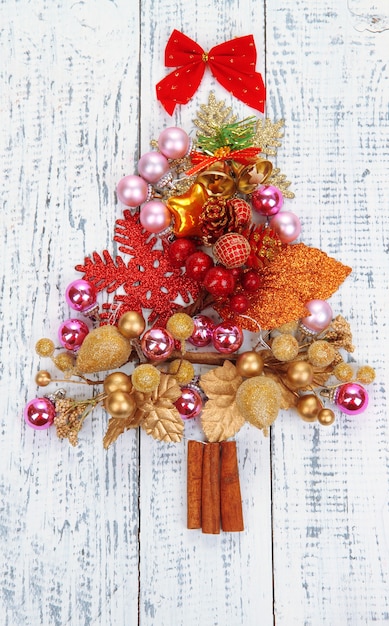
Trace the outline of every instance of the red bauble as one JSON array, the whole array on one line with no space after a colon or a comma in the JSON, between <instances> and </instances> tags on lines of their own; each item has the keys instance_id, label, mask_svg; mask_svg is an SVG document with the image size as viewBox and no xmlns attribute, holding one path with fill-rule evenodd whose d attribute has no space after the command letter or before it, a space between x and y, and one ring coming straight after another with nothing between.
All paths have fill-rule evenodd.
<instances>
[{"instance_id":1,"label":"red bauble","mask_svg":"<svg viewBox=\"0 0 389 626\"><path fill-rule=\"evenodd\" d=\"M250 303L248 299L245 295L241 294L237 294L233 296L232 296L230 300L230 307L233 312L237 314L243 314L247 312Z\"/></svg>"},{"instance_id":2,"label":"red bauble","mask_svg":"<svg viewBox=\"0 0 389 626\"><path fill-rule=\"evenodd\" d=\"M204 278L204 286L210 294L216 297L225 297L231 294L234 290L236 281L232 273L228 269L217 266L209 269Z\"/></svg>"},{"instance_id":3,"label":"red bauble","mask_svg":"<svg viewBox=\"0 0 389 626\"><path fill-rule=\"evenodd\" d=\"M260 288L261 280L259 274L254 270L250 270L246 272L241 276L241 283L243 287L247 292L252 293L256 292Z\"/></svg>"},{"instance_id":4,"label":"red bauble","mask_svg":"<svg viewBox=\"0 0 389 626\"><path fill-rule=\"evenodd\" d=\"M196 246L193 240L186 238L179 238L174 240L169 247L168 252L169 258L173 267L181 267L185 265L185 261L190 255L196 251Z\"/></svg>"},{"instance_id":5,"label":"red bauble","mask_svg":"<svg viewBox=\"0 0 389 626\"><path fill-rule=\"evenodd\" d=\"M213 259L209 255L202 251L196 251L189 256L186 260L185 265L186 269L186 273L188 277L199 282L203 281L206 274L214 265Z\"/></svg>"}]
</instances>

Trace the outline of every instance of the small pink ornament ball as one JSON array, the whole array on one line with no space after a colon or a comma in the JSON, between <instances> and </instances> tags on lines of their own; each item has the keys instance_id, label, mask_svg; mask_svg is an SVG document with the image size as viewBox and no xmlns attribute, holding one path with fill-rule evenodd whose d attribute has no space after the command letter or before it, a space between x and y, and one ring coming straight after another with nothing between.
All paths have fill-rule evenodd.
<instances>
[{"instance_id":1,"label":"small pink ornament ball","mask_svg":"<svg viewBox=\"0 0 389 626\"><path fill-rule=\"evenodd\" d=\"M285 211L277 213L270 221L270 226L278 235L282 243L290 243L296 239L297 239L300 234L301 230L301 224L299 219L294 213Z\"/></svg>"},{"instance_id":2,"label":"small pink ornament ball","mask_svg":"<svg viewBox=\"0 0 389 626\"><path fill-rule=\"evenodd\" d=\"M48 398L36 398L28 402L24 410L24 418L27 424L32 428L36 430L41 430L49 428L53 423L56 413L54 404Z\"/></svg>"},{"instance_id":3,"label":"small pink ornament ball","mask_svg":"<svg viewBox=\"0 0 389 626\"><path fill-rule=\"evenodd\" d=\"M158 139L158 148L163 155L169 159L178 159L183 157L187 153L189 146L189 136L185 131L177 127L169 127L162 131Z\"/></svg>"},{"instance_id":4,"label":"small pink ornament ball","mask_svg":"<svg viewBox=\"0 0 389 626\"><path fill-rule=\"evenodd\" d=\"M266 185L268 186L263 186L253 192L251 198L253 209L262 216L274 216L279 212L283 205L283 194L278 188L272 185Z\"/></svg>"},{"instance_id":5,"label":"small pink ornament ball","mask_svg":"<svg viewBox=\"0 0 389 626\"><path fill-rule=\"evenodd\" d=\"M241 346L243 342L243 331L234 323L225 321L217 325L214 330L212 339L215 349L219 352L226 354L230 354L236 352Z\"/></svg>"},{"instance_id":6,"label":"small pink ornament ball","mask_svg":"<svg viewBox=\"0 0 389 626\"><path fill-rule=\"evenodd\" d=\"M153 328L145 332L141 340L141 347L145 356L152 361L162 361L169 357L173 351L174 347L174 339L170 333L164 328Z\"/></svg>"},{"instance_id":7,"label":"small pink ornament ball","mask_svg":"<svg viewBox=\"0 0 389 626\"><path fill-rule=\"evenodd\" d=\"M58 337L62 346L67 350L76 352L81 346L86 336L89 332L89 328L82 320L76 319L68 319L61 324L58 331Z\"/></svg>"},{"instance_id":8,"label":"small pink ornament ball","mask_svg":"<svg viewBox=\"0 0 389 626\"><path fill-rule=\"evenodd\" d=\"M332 320L333 314L331 306L329 305L327 301L319 299L314 299L306 303L306 307L311 314L301 319L301 324L309 330L315 333L319 333L327 328L330 324Z\"/></svg>"},{"instance_id":9,"label":"small pink ornament ball","mask_svg":"<svg viewBox=\"0 0 389 626\"><path fill-rule=\"evenodd\" d=\"M338 408L344 413L350 415L356 415L362 413L367 408L369 399L366 389L361 384L350 382L340 386L336 391L335 402Z\"/></svg>"},{"instance_id":10,"label":"small pink ornament ball","mask_svg":"<svg viewBox=\"0 0 389 626\"><path fill-rule=\"evenodd\" d=\"M136 207L142 204L147 200L148 194L148 184L144 179L136 175L128 175L121 179L116 188L118 200L126 206L132 207Z\"/></svg>"},{"instance_id":11,"label":"small pink ornament ball","mask_svg":"<svg viewBox=\"0 0 389 626\"><path fill-rule=\"evenodd\" d=\"M189 343L197 347L203 347L208 345L212 342L212 337L215 325L212 319L207 316L203 315L197 315L193 317L194 326L194 330L192 334L188 339Z\"/></svg>"},{"instance_id":12,"label":"small pink ornament ball","mask_svg":"<svg viewBox=\"0 0 389 626\"><path fill-rule=\"evenodd\" d=\"M171 222L171 214L165 204L158 200L151 200L142 206L140 212L140 223L148 232L157 234L168 228Z\"/></svg>"},{"instance_id":13,"label":"small pink ornament ball","mask_svg":"<svg viewBox=\"0 0 389 626\"><path fill-rule=\"evenodd\" d=\"M178 399L174 404L178 410L182 419L190 419L198 416L202 409L202 400L200 394L196 390L189 387L181 387L181 395Z\"/></svg>"},{"instance_id":14,"label":"small pink ornament ball","mask_svg":"<svg viewBox=\"0 0 389 626\"><path fill-rule=\"evenodd\" d=\"M96 304L97 296L97 292L94 286L84 279L78 279L69 284L65 293L65 299L70 308L78 312L86 312Z\"/></svg>"},{"instance_id":15,"label":"small pink ornament ball","mask_svg":"<svg viewBox=\"0 0 389 626\"><path fill-rule=\"evenodd\" d=\"M138 162L138 171L141 177L151 184L156 184L169 170L169 164L165 156L159 152L153 151L144 154Z\"/></svg>"}]
</instances>

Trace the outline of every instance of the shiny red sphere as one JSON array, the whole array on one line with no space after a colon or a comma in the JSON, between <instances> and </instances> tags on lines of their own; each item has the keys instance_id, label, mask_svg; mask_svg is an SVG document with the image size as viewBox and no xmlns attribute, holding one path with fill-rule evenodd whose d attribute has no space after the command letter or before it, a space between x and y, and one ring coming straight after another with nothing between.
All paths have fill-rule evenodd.
<instances>
[{"instance_id":1,"label":"shiny red sphere","mask_svg":"<svg viewBox=\"0 0 389 626\"><path fill-rule=\"evenodd\" d=\"M232 296L230 300L230 307L233 312L239 314L243 314L247 312L250 303L248 299L245 295L241 294L237 294L233 296Z\"/></svg>"},{"instance_id":2,"label":"shiny red sphere","mask_svg":"<svg viewBox=\"0 0 389 626\"><path fill-rule=\"evenodd\" d=\"M188 277L199 282L203 281L206 274L214 265L213 259L209 255L202 251L197 251L188 256L185 262L186 272Z\"/></svg>"},{"instance_id":3,"label":"shiny red sphere","mask_svg":"<svg viewBox=\"0 0 389 626\"><path fill-rule=\"evenodd\" d=\"M238 350L241 346L243 342L243 331L234 323L225 321L216 326L213 335L213 344L216 350L221 353L230 354Z\"/></svg>"},{"instance_id":4,"label":"shiny red sphere","mask_svg":"<svg viewBox=\"0 0 389 626\"><path fill-rule=\"evenodd\" d=\"M259 288L261 284L261 279L258 273L254 270L249 270L241 276L241 283L243 287L247 292L252 293L256 292Z\"/></svg>"},{"instance_id":5,"label":"shiny red sphere","mask_svg":"<svg viewBox=\"0 0 389 626\"><path fill-rule=\"evenodd\" d=\"M225 297L231 294L235 287L236 282L232 273L227 268L216 266L209 269L204 278L204 287L210 294L216 297Z\"/></svg>"},{"instance_id":6,"label":"shiny red sphere","mask_svg":"<svg viewBox=\"0 0 389 626\"><path fill-rule=\"evenodd\" d=\"M194 242L190 239L184 238L179 238L174 240L169 247L168 252L169 258L173 267L180 267L184 266L187 258L196 251L196 246Z\"/></svg>"}]
</instances>

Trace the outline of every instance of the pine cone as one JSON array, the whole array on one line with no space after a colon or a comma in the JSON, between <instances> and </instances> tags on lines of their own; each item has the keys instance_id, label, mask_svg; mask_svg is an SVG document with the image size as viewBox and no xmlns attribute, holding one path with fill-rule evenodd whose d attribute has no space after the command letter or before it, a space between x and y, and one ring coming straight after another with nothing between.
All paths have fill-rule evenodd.
<instances>
[{"instance_id":1,"label":"pine cone","mask_svg":"<svg viewBox=\"0 0 389 626\"><path fill-rule=\"evenodd\" d=\"M207 244L212 244L216 242L218 238L224 234L231 232L235 232L238 228L238 221L233 207L224 198L212 197L204 204L199 220L199 224L203 234L203 241Z\"/></svg>"}]
</instances>

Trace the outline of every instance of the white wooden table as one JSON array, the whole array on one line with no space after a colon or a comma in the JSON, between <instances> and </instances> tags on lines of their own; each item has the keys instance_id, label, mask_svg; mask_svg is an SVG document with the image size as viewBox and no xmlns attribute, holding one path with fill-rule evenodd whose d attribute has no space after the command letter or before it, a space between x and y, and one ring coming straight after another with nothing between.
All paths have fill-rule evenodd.
<instances>
[{"instance_id":1,"label":"white wooden table","mask_svg":"<svg viewBox=\"0 0 389 626\"><path fill-rule=\"evenodd\" d=\"M388 25L387 15L358 17L363 2L286 0L264 3L254 0L207 1L95 0L53 2L4 0L0 5L1 147L1 387L0 514L1 568L0 623L5 626L69 625L213 626L356 626L389 623L389 438L387 418L388 296L388 126L388 67L389 31L375 32ZM154 86L166 73L163 63L164 47L173 28L178 28L207 48L235 36L253 33L258 51L258 70L264 74L268 92L267 115L272 119L286 118L286 136L277 163L291 178L296 197L288 207L302 218L304 243L318 247L354 269L330 303L351 322L356 345L355 360L377 368L369 410L355 419L341 414L331 428L304 423L295 413L282 412L267 438L247 426L237 436L246 531L212 536L185 529L186 446L160 444L133 430L105 452L101 444L107 417L98 409L80 435L80 445L74 449L57 439L53 431L36 432L25 427L22 417L23 404L38 393L33 379L40 365L33 345L42 336L55 337L59 322L68 316L62 293L75 276L74 266L95 250L112 249L113 227L123 208L115 203L115 185L123 175L133 173L137 159L164 127L175 124L191 131L196 111L212 89L242 117L253 112L221 90L208 71L194 100L170 119L156 101Z\"/></svg>"}]
</instances>

